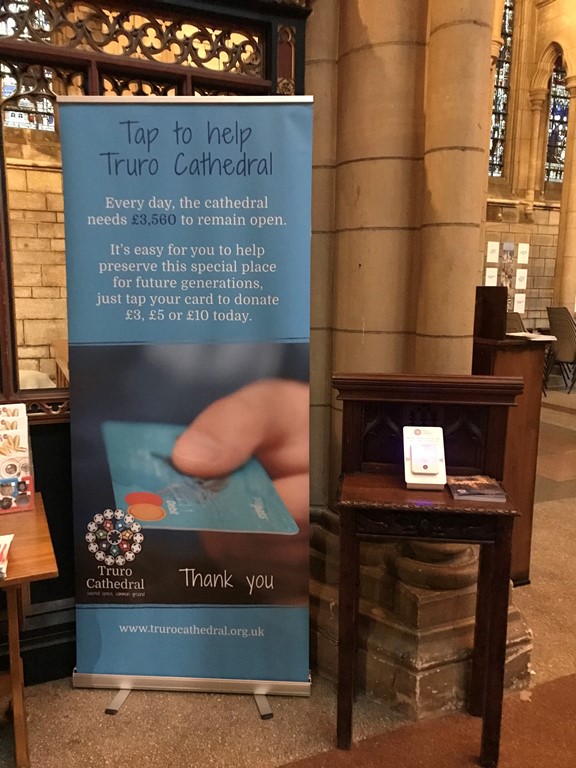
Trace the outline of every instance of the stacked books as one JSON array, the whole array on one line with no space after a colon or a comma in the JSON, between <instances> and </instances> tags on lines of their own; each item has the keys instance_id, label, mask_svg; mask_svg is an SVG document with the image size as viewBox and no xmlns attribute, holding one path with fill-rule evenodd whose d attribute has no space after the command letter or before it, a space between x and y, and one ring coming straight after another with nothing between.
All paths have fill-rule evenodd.
<instances>
[{"instance_id":1,"label":"stacked books","mask_svg":"<svg viewBox=\"0 0 576 768\"><path fill-rule=\"evenodd\" d=\"M13 538L13 534L8 534L6 535L0 535L0 580L5 578L6 576L8 561L8 552Z\"/></svg>"},{"instance_id":2,"label":"stacked books","mask_svg":"<svg viewBox=\"0 0 576 768\"><path fill-rule=\"evenodd\" d=\"M507 497L505 492L499 482L489 476L481 475L473 475L469 476L447 476L447 484L454 499L472 501L497 502L505 502Z\"/></svg>"}]
</instances>

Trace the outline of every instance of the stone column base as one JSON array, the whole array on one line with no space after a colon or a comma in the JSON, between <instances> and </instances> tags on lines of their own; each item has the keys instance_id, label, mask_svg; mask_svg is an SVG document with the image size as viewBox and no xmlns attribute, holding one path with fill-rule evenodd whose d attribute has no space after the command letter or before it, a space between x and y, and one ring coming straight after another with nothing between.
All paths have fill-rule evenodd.
<instances>
[{"instance_id":1,"label":"stone column base","mask_svg":"<svg viewBox=\"0 0 576 768\"><path fill-rule=\"evenodd\" d=\"M360 627L358 657L358 691L389 704L409 719L419 719L465 708L473 642L475 586L438 592L395 582L393 608L377 605L363 597L360 602ZM312 580L310 589L312 634L311 639L312 666L320 674L330 679L337 680L338 587ZM532 635L519 611L511 604L509 612L508 640L505 679L506 689L520 689L528 687L530 678L530 656L532 648Z\"/></svg>"}]
</instances>

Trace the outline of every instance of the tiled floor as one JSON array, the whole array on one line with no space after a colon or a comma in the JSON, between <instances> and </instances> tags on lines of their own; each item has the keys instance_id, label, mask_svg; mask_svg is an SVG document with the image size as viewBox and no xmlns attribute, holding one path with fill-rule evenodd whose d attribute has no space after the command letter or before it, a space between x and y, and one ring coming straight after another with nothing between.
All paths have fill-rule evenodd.
<instances>
[{"instance_id":1,"label":"tiled floor","mask_svg":"<svg viewBox=\"0 0 576 768\"><path fill-rule=\"evenodd\" d=\"M576 672L576 594L573 588L574 568L576 561L576 390L567 395L558 381L542 402L530 574L531 584L512 590L513 603L522 611L533 633L532 669L535 684Z\"/></svg>"},{"instance_id":2,"label":"tiled floor","mask_svg":"<svg viewBox=\"0 0 576 768\"><path fill-rule=\"evenodd\" d=\"M551 392L543 401L540 429L537 474L537 501L576 498L576 391L569 395L560 392Z\"/></svg>"}]
</instances>

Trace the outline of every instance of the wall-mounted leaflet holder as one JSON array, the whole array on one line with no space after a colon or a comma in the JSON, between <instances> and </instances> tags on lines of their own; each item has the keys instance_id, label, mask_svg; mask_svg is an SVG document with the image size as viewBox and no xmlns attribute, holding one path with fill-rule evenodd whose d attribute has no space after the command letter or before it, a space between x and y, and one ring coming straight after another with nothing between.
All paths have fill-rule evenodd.
<instances>
[{"instance_id":1,"label":"wall-mounted leaflet holder","mask_svg":"<svg viewBox=\"0 0 576 768\"><path fill-rule=\"evenodd\" d=\"M442 489L446 483L446 473L443 436L443 431L441 427L405 426L403 432L405 479L408 488L433 490Z\"/></svg>"}]
</instances>

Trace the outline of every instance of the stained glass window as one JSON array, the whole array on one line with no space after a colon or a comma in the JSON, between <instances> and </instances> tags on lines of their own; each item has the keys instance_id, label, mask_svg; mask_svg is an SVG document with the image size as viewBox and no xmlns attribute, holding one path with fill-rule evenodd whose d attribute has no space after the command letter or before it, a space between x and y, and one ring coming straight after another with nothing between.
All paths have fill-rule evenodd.
<instances>
[{"instance_id":1,"label":"stained glass window","mask_svg":"<svg viewBox=\"0 0 576 768\"><path fill-rule=\"evenodd\" d=\"M545 170L545 181L561 182L563 178L568 124L569 100L569 93L565 86L566 72L560 55L556 61L550 82L550 95L548 125L548 135Z\"/></svg>"},{"instance_id":2,"label":"stained glass window","mask_svg":"<svg viewBox=\"0 0 576 768\"><path fill-rule=\"evenodd\" d=\"M493 100L489 168L490 176L499 177L503 175L506 132L510 81L510 74L514 5L514 0L505 0L501 32L503 42L500 48L499 56L496 64L495 83Z\"/></svg>"}]
</instances>

